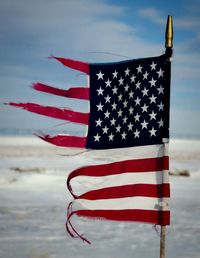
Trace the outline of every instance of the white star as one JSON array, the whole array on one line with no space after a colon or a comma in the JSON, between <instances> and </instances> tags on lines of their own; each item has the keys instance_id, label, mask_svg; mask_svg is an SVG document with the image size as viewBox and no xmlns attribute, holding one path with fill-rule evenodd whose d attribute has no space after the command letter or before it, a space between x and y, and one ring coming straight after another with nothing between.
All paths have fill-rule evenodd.
<instances>
[{"instance_id":1,"label":"white star","mask_svg":"<svg viewBox=\"0 0 200 258\"><path fill-rule=\"evenodd\" d=\"M157 80L154 80L152 77L151 81L148 82L151 84L151 88L153 86L157 86L155 84Z\"/></svg>"},{"instance_id":2,"label":"white star","mask_svg":"<svg viewBox=\"0 0 200 258\"><path fill-rule=\"evenodd\" d=\"M117 90L118 90L116 86L114 86L113 90L112 88L113 94L117 94Z\"/></svg>"},{"instance_id":3,"label":"white star","mask_svg":"<svg viewBox=\"0 0 200 258\"><path fill-rule=\"evenodd\" d=\"M152 94L153 95L149 98L151 102L149 103L154 103L152 102L156 103L156 98L158 97L156 97Z\"/></svg>"},{"instance_id":4,"label":"white star","mask_svg":"<svg viewBox=\"0 0 200 258\"><path fill-rule=\"evenodd\" d=\"M164 110L164 104L162 102L158 105L157 106L159 107L159 111L162 110Z\"/></svg>"},{"instance_id":5,"label":"white star","mask_svg":"<svg viewBox=\"0 0 200 258\"><path fill-rule=\"evenodd\" d=\"M125 71L125 76L129 76L130 69L128 67Z\"/></svg>"},{"instance_id":6,"label":"white star","mask_svg":"<svg viewBox=\"0 0 200 258\"><path fill-rule=\"evenodd\" d=\"M98 95L103 95L103 91L105 91L100 87L101 88L97 89Z\"/></svg>"},{"instance_id":7,"label":"white star","mask_svg":"<svg viewBox=\"0 0 200 258\"><path fill-rule=\"evenodd\" d=\"M105 98L105 102L107 103L108 101L110 104L110 100L111 98L108 94Z\"/></svg>"},{"instance_id":8,"label":"white star","mask_svg":"<svg viewBox=\"0 0 200 258\"><path fill-rule=\"evenodd\" d=\"M158 114L154 113L154 111L151 112L153 113L149 114L150 118L150 120L155 119L156 121L156 115Z\"/></svg>"},{"instance_id":9,"label":"white star","mask_svg":"<svg viewBox=\"0 0 200 258\"><path fill-rule=\"evenodd\" d=\"M94 139L95 143L97 140L99 142L101 135L100 137L98 133L97 135L93 137L96 139Z\"/></svg>"},{"instance_id":10,"label":"white star","mask_svg":"<svg viewBox=\"0 0 200 258\"><path fill-rule=\"evenodd\" d=\"M133 124L130 122L128 126L128 130L131 131L132 131Z\"/></svg>"},{"instance_id":11,"label":"white star","mask_svg":"<svg viewBox=\"0 0 200 258\"><path fill-rule=\"evenodd\" d=\"M135 133L134 131L134 136L135 138L139 138L139 136L140 132L136 129Z\"/></svg>"},{"instance_id":12,"label":"white star","mask_svg":"<svg viewBox=\"0 0 200 258\"><path fill-rule=\"evenodd\" d=\"M140 66L140 63L139 66L135 69L137 69L137 73L142 73L142 66Z\"/></svg>"},{"instance_id":13,"label":"white star","mask_svg":"<svg viewBox=\"0 0 200 258\"><path fill-rule=\"evenodd\" d=\"M121 109L116 113L118 113L118 117L121 117L123 112Z\"/></svg>"},{"instance_id":14,"label":"white star","mask_svg":"<svg viewBox=\"0 0 200 258\"><path fill-rule=\"evenodd\" d=\"M104 74L100 71L100 72L96 74L98 77L98 81L100 79L104 80L103 79Z\"/></svg>"},{"instance_id":15,"label":"white star","mask_svg":"<svg viewBox=\"0 0 200 258\"><path fill-rule=\"evenodd\" d=\"M111 121L110 119L111 125L115 125L116 120L113 118Z\"/></svg>"},{"instance_id":16,"label":"white star","mask_svg":"<svg viewBox=\"0 0 200 258\"><path fill-rule=\"evenodd\" d=\"M148 107L145 102L144 106L141 107L142 111L143 112L147 112L147 109Z\"/></svg>"},{"instance_id":17,"label":"white star","mask_svg":"<svg viewBox=\"0 0 200 258\"><path fill-rule=\"evenodd\" d=\"M126 124L127 122L128 117L127 119L126 115L123 119L123 123Z\"/></svg>"},{"instance_id":18,"label":"white star","mask_svg":"<svg viewBox=\"0 0 200 258\"><path fill-rule=\"evenodd\" d=\"M116 128L116 132L120 132L121 128L121 127L118 123L118 126Z\"/></svg>"},{"instance_id":19,"label":"white star","mask_svg":"<svg viewBox=\"0 0 200 258\"><path fill-rule=\"evenodd\" d=\"M111 106L112 106L112 110L116 110L117 106L118 105L114 102Z\"/></svg>"},{"instance_id":20,"label":"white star","mask_svg":"<svg viewBox=\"0 0 200 258\"><path fill-rule=\"evenodd\" d=\"M102 127L103 133L103 134L107 134L108 133L108 129L109 129L106 125L103 129Z\"/></svg>"},{"instance_id":21,"label":"white star","mask_svg":"<svg viewBox=\"0 0 200 258\"><path fill-rule=\"evenodd\" d=\"M129 109L129 114L133 114L133 110L134 110L131 106Z\"/></svg>"},{"instance_id":22,"label":"white star","mask_svg":"<svg viewBox=\"0 0 200 258\"><path fill-rule=\"evenodd\" d=\"M160 87L157 89L159 93L157 94L164 94L164 89L161 84Z\"/></svg>"},{"instance_id":23,"label":"white star","mask_svg":"<svg viewBox=\"0 0 200 258\"><path fill-rule=\"evenodd\" d=\"M108 79L109 80L105 81L106 87L111 87L111 82L113 82Z\"/></svg>"},{"instance_id":24,"label":"white star","mask_svg":"<svg viewBox=\"0 0 200 258\"><path fill-rule=\"evenodd\" d=\"M113 79L116 78L117 78L118 73L115 69L115 72L111 74L113 74Z\"/></svg>"},{"instance_id":25,"label":"white star","mask_svg":"<svg viewBox=\"0 0 200 258\"><path fill-rule=\"evenodd\" d=\"M134 73L131 78L131 82L135 82L136 76L134 76Z\"/></svg>"},{"instance_id":26,"label":"white star","mask_svg":"<svg viewBox=\"0 0 200 258\"><path fill-rule=\"evenodd\" d=\"M138 88L139 90L141 83L138 81L136 84L136 88Z\"/></svg>"},{"instance_id":27,"label":"white star","mask_svg":"<svg viewBox=\"0 0 200 258\"><path fill-rule=\"evenodd\" d=\"M134 116L135 120L135 121L139 121L140 115L138 113Z\"/></svg>"},{"instance_id":28,"label":"white star","mask_svg":"<svg viewBox=\"0 0 200 258\"><path fill-rule=\"evenodd\" d=\"M146 86L143 91L142 89L143 94L143 98L145 95L148 96L148 91L150 91L146 89Z\"/></svg>"},{"instance_id":29,"label":"white star","mask_svg":"<svg viewBox=\"0 0 200 258\"><path fill-rule=\"evenodd\" d=\"M159 77L163 77L163 75L164 71L160 68L160 69L161 70L157 71L158 75L158 79Z\"/></svg>"},{"instance_id":30,"label":"white star","mask_svg":"<svg viewBox=\"0 0 200 258\"><path fill-rule=\"evenodd\" d=\"M97 111L101 111L99 110L103 111L103 108L104 104L103 106L100 102L99 105L96 105L98 109Z\"/></svg>"},{"instance_id":31,"label":"white star","mask_svg":"<svg viewBox=\"0 0 200 258\"><path fill-rule=\"evenodd\" d=\"M159 128L164 126L164 123L162 119L161 118L159 122L158 120Z\"/></svg>"},{"instance_id":32,"label":"white star","mask_svg":"<svg viewBox=\"0 0 200 258\"><path fill-rule=\"evenodd\" d=\"M123 94L122 96L121 92L119 96L118 94L118 101L122 101Z\"/></svg>"},{"instance_id":33,"label":"white star","mask_svg":"<svg viewBox=\"0 0 200 258\"><path fill-rule=\"evenodd\" d=\"M123 102L124 108L127 107L128 102L126 100Z\"/></svg>"},{"instance_id":34,"label":"white star","mask_svg":"<svg viewBox=\"0 0 200 258\"><path fill-rule=\"evenodd\" d=\"M126 139L126 135L128 135L124 132L121 134L122 138L122 139Z\"/></svg>"},{"instance_id":35,"label":"white star","mask_svg":"<svg viewBox=\"0 0 200 258\"><path fill-rule=\"evenodd\" d=\"M137 97L137 98L138 99L134 100L136 104L134 105L140 105L140 103L141 99Z\"/></svg>"},{"instance_id":36,"label":"white star","mask_svg":"<svg viewBox=\"0 0 200 258\"><path fill-rule=\"evenodd\" d=\"M106 87L111 87L111 84L112 80L111 82L108 78L106 82L105 80Z\"/></svg>"},{"instance_id":37,"label":"white star","mask_svg":"<svg viewBox=\"0 0 200 258\"><path fill-rule=\"evenodd\" d=\"M112 133L107 137L109 137L109 141L113 141L114 135Z\"/></svg>"},{"instance_id":38,"label":"white star","mask_svg":"<svg viewBox=\"0 0 200 258\"><path fill-rule=\"evenodd\" d=\"M154 129L154 128L153 126L151 130L149 130L149 131L151 135L150 136L150 137L155 136L156 136L156 131L158 131Z\"/></svg>"},{"instance_id":39,"label":"white star","mask_svg":"<svg viewBox=\"0 0 200 258\"><path fill-rule=\"evenodd\" d=\"M147 129L148 121L147 123L144 119L143 123L141 123L142 127L142 129L145 128Z\"/></svg>"},{"instance_id":40,"label":"white star","mask_svg":"<svg viewBox=\"0 0 200 258\"><path fill-rule=\"evenodd\" d=\"M147 79L147 78L149 74L148 72L147 74L147 70L144 75L143 73L143 79Z\"/></svg>"},{"instance_id":41,"label":"white star","mask_svg":"<svg viewBox=\"0 0 200 258\"><path fill-rule=\"evenodd\" d=\"M149 66L151 66L151 70L155 70L156 69L156 65L158 65L152 61L152 64Z\"/></svg>"},{"instance_id":42,"label":"white star","mask_svg":"<svg viewBox=\"0 0 200 258\"><path fill-rule=\"evenodd\" d=\"M129 99L132 98L133 98L133 96L134 92L132 90L129 94Z\"/></svg>"},{"instance_id":43,"label":"white star","mask_svg":"<svg viewBox=\"0 0 200 258\"><path fill-rule=\"evenodd\" d=\"M129 91L128 90L130 86L127 84L126 85L124 88L125 88L125 91Z\"/></svg>"},{"instance_id":44,"label":"white star","mask_svg":"<svg viewBox=\"0 0 200 258\"><path fill-rule=\"evenodd\" d=\"M96 122L96 126L101 126L102 120L100 120L100 117L99 119L94 122Z\"/></svg>"},{"instance_id":45,"label":"white star","mask_svg":"<svg viewBox=\"0 0 200 258\"><path fill-rule=\"evenodd\" d=\"M117 81L119 81L119 85L123 85L123 82L124 80L121 76L120 79Z\"/></svg>"},{"instance_id":46,"label":"white star","mask_svg":"<svg viewBox=\"0 0 200 258\"><path fill-rule=\"evenodd\" d=\"M104 113L105 117L105 118L109 118L110 114L110 112L108 112L108 110Z\"/></svg>"}]
</instances>

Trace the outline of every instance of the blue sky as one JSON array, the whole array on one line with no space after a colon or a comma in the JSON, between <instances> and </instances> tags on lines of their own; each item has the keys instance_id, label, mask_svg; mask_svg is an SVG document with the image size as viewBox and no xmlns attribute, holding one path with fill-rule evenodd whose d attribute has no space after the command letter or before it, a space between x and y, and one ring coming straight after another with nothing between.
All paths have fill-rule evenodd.
<instances>
[{"instance_id":1,"label":"blue sky","mask_svg":"<svg viewBox=\"0 0 200 258\"><path fill-rule=\"evenodd\" d=\"M185 136L200 136L200 89L199 85L200 79L200 2L195 0L186 1L182 0L172 1L143 0L137 1L103 0L20 0L16 1L8 0L0 0L0 40L1 44L0 53L0 130L10 128L17 128L52 129L63 122L47 118L6 106L1 103L12 101L34 102L39 104L73 108L77 110L86 111L88 106L82 101L75 101L36 92L30 88L31 83L38 81L63 88L81 85L85 86L87 82L83 75L66 68L54 61L46 58L52 54L92 62L118 61L126 59L159 55L164 52L165 25L168 13L173 16L174 24L174 59L172 65L171 110L171 134ZM70 124L63 124L66 129L70 128Z\"/></svg>"}]
</instances>

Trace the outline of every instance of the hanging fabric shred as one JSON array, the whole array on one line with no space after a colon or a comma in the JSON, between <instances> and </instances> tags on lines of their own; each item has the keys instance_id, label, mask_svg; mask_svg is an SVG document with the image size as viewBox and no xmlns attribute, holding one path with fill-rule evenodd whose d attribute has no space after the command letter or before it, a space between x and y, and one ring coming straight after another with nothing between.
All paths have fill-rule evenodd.
<instances>
[{"instance_id":1,"label":"hanging fabric shred","mask_svg":"<svg viewBox=\"0 0 200 258\"><path fill-rule=\"evenodd\" d=\"M72 110L56 108L57 107L48 106L44 106L32 103L21 103L9 102L8 104L11 106L20 107L28 111L38 114L50 117L68 121L72 122L77 123L88 125L89 119L89 114L87 113L76 112Z\"/></svg>"},{"instance_id":2,"label":"hanging fabric shred","mask_svg":"<svg viewBox=\"0 0 200 258\"><path fill-rule=\"evenodd\" d=\"M38 91L39 91L55 95L60 96L66 97L69 98L74 98L78 99L89 100L89 88L83 87L70 88L66 90L60 89L50 86L40 83L34 83L32 86L32 88Z\"/></svg>"}]
</instances>

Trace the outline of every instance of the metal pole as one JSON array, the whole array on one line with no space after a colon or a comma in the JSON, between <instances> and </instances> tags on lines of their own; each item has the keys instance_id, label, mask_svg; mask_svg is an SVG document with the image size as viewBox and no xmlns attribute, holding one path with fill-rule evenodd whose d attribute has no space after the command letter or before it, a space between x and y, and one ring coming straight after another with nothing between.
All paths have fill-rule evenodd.
<instances>
[{"instance_id":1,"label":"metal pole","mask_svg":"<svg viewBox=\"0 0 200 258\"><path fill-rule=\"evenodd\" d=\"M168 58L172 57L173 45L173 23L172 16L168 15L166 29L165 38L165 42L166 54L170 57ZM166 226L161 226L160 243L160 258L165 258L165 248L166 230ZM165 150L165 147L164 148Z\"/></svg>"},{"instance_id":2,"label":"metal pole","mask_svg":"<svg viewBox=\"0 0 200 258\"><path fill-rule=\"evenodd\" d=\"M160 258L165 258L165 245L166 231L166 226L161 226L161 230L160 241Z\"/></svg>"}]
</instances>

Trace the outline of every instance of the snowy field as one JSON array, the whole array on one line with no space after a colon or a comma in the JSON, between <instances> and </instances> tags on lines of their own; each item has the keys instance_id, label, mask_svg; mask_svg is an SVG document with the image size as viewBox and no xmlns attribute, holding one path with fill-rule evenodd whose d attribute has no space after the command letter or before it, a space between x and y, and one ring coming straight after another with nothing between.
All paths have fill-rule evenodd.
<instances>
[{"instance_id":1,"label":"snowy field","mask_svg":"<svg viewBox=\"0 0 200 258\"><path fill-rule=\"evenodd\" d=\"M68 156L79 152L75 150L70 150L54 147L34 137L30 138L0 137L0 257L5 258L118 258L142 258L146 257L151 258L159 257L159 233L150 225L135 223L122 223L106 221L90 221L85 219L74 217L73 222L78 231L83 232L93 242L90 246L77 239L72 239L66 234L65 225L67 204L71 199L66 187L66 177L71 170L80 166L88 164L92 161L90 152L74 156ZM171 226L167 228L166 251L166 258L200 258L200 140L171 140L170 147L170 154L171 158L170 171L189 170L190 177L170 176L171 188ZM101 159L96 153L96 158Z\"/></svg>"}]
</instances>

